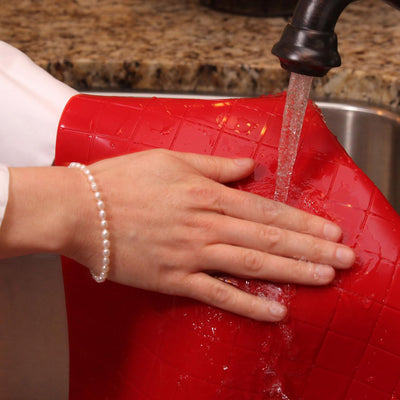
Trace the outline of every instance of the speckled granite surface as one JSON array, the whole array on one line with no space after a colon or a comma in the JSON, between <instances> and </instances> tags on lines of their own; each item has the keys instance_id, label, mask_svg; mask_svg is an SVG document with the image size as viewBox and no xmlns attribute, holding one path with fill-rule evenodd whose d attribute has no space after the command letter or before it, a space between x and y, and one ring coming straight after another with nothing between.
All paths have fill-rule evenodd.
<instances>
[{"instance_id":1,"label":"speckled granite surface","mask_svg":"<svg viewBox=\"0 0 400 400\"><path fill-rule=\"evenodd\" d=\"M199 92L210 92L225 95L257 95L279 92L287 87L288 75L280 67L277 59L269 53L286 23L284 19L246 17L220 13L201 6L197 0L65 0L14 0L0 3L0 38L24 51L36 62L58 78L78 89L110 89ZM336 28L343 66L328 73L328 77L314 79L313 96L370 101L400 110L400 12L377 0L364 0L350 5L341 16Z\"/></svg>"}]
</instances>

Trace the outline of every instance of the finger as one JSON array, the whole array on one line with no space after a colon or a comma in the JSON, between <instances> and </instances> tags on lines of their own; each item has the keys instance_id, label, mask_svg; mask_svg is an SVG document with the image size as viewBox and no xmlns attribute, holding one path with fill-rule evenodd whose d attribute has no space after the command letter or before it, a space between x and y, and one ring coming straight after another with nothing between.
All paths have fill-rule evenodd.
<instances>
[{"instance_id":1,"label":"finger","mask_svg":"<svg viewBox=\"0 0 400 400\"><path fill-rule=\"evenodd\" d=\"M307 234L292 231L273 226L240 220L226 216L218 215L213 217L213 229L220 242L223 243L250 249L258 250L280 256L310 261L316 263L327 264L337 268L348 268L352 266L355 260L354 251L346 246Z\"/></svg>"},{"instance_id":2,"label":"finger","mask_svg":"<svg viewBox=\"0 0 400 400\"><path fill-rule=\"evenodd\" d=\"M181 294L230 312L256 320L274 322L282 320L285 316L287 312L286 307L280 303L250 294L203 273L197 273L186 277L185 290Z\"/></svg>"},{"instance_id":3,"label":"finger","mask_svg":"<svg viewBox=\"0 0 400 400\"><path fill-rule=\"evenodd\" d=\"M275 201L247 192L225 187L225 190L216 210L232 216L276 226L313 235L330 240L337 241L341 238L342 234L341 228L332 222L320 217ZM242 179L249 175L254 170L254 161L250 159L233 159L188 153L176 153L176 155L189 163L201 173L205 176L220 182L229 182ZM223 205L223 210L218 206Z\"/></svg>"},{"instance_id":4,"label":"finger","mask_svg":"<svg viewBox=\"0 0 400 400\"><path fill-rule=\"evenodd\" d=\"M331 266L283 257L278 256L251 249L244 249L239 247L219 244L209 246L204 250L202 258L200 262L210 271L217 271L244 278L250 278L266 280L277 282L293 283L307 285L324 285L328 284L334 279L335 271Z\"/></svg>"},{"instance_id":5,"label":"finger","mask_svg":"<svg viewBox=\"0 0 400 400\"><path fill-rule=\"evenodd\" d=\"M216 204L215 211L238 218L255 222L271 225L289 230L308 234L329 240L337 241L341 238L342 232L341 228L334 223L321 217L306 212L273 200L265 198L261 196L247 192L223 186L220 189L220 201Z\"/></svg>"},{"instance_id":6,"label":"finger","mask_svg":"<svg viewBox=\"0 0 400 400\"><path fill-rule=\"evenodd\" d=\"M219 182L224 183L236 181L246 177L254 170L254 161L249 158L239 158L235 159L213 156L189 153L174 153L175 156L187 162L200 173L206 177Z\"/></svg>"}]
</instances>

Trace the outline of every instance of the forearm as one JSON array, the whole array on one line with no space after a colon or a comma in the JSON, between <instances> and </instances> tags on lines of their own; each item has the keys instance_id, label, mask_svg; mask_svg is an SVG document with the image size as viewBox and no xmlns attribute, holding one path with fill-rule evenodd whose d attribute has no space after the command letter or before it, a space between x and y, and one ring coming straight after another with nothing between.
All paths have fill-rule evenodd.
<instances>
[{"instance_id":1,"label":"forearm","mask_svg":"<svg viewBox=\"0 0 400 400\"><path fill-rule=\"evenodd\" d=\"M0 119L2 123L0 127L0 162L10 167L35 166L49 166L53 163L54 157L57 128L61 114L68 100L78 92L60 82L30 60L25 54L4 42L0 41L0 85L2 92L0 99ZM0 258L6 254L13 254L23 242L27 247L22 253L29 252L30 245L24 239L29 233L33 235L42 224L27 226L25 233L18 233L14 230L21 228L23 221L10 216L14 211L14 205L8 208L8 173L5 168L0 171L0 228L3 224L2 218L7 207L9 215L1 232L0 243ZM38 177L32 188L31 198L34 199L45 193L44 181ZM37 208L31 216L26 217L31 224L36 223L32 221L38 213ZM18 225L10 225L11 219L18 221ZM26 203L24 207L28 205L28 199L23 194L22 198ZM20 202L18 202L18 213L22 210ZM40 174L44 171L35 171L35 174ZM14 232L19 239L15 241Z\"/></svg>"},{"instance_id":2,"label":"forearm","mask_svg":"<svg viewBox=\"0 0 400 400\"><path fill-rule=\"evenodd\" d=\"M4 258L40 252L59 253L63 251L74 232L78 215L77 210L83 210L79 203L85 204L83 197L87 190L81 189L80 185L84 183L77 175L78 171L72 171L63 167L33 167L31 168L10 168L9 198L0 232L0 257Z\"/></svg>"}]
</instances>

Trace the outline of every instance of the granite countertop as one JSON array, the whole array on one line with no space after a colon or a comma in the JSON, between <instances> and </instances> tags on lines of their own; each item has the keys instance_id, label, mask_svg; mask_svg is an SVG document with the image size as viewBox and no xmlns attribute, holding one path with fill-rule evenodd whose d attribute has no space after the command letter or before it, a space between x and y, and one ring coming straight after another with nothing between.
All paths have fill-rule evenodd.
<instances>
[{"instance_id":1,"label":"granite countertop","mask_svg":"<svg viewBox=\"0 0 400 400\"><path fill-rule=\"evenodd\" d=\"M256 95L280 92L287 88L288 74L280 68L278 60L269 52L288 21L282 18L258 18L220 13L200 5L199 0L72 0L68 1L42 0L17 0L0 4L0 38L25 52L37 63L59 79L80 90L114 89L133 90L211 93L225 95ZM330 71L326 77L314 79L312 94L316 97L362 100L400 110L400 27L398 23L400 12L377 0L365 0L351 4L342 14L336 27L343 66Z\"/></svg>"}]
</instances>

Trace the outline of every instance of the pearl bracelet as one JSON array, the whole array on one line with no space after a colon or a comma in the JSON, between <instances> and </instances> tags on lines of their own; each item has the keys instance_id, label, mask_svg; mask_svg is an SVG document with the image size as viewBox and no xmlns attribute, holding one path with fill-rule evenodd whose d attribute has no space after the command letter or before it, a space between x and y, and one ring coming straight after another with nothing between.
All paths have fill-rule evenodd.
<instances>
[{"instance_id":1,"label":"pearl bracelet","mask_svg":"<svg viewBox=\"0 0 400 400\"><path fill-rule=\"evenodd\" d=\"M108 228L108 223L106 219L105 205L101 198L101 193L99 192L97 184L94 177L87 166L83 164L75 162L69 164L68 168L75 168L81 170L86 176L89 182L92 191L97 202L97 206L99 213L101 229L102 247L102 255L103 257L100 275L96 275L92 270L91 272L92 276L95 281L99 283L103 282L107 279L107 275L109 270L110 258L110 242L109 238L110 234Z\"/></svg>"}]
</instances>

